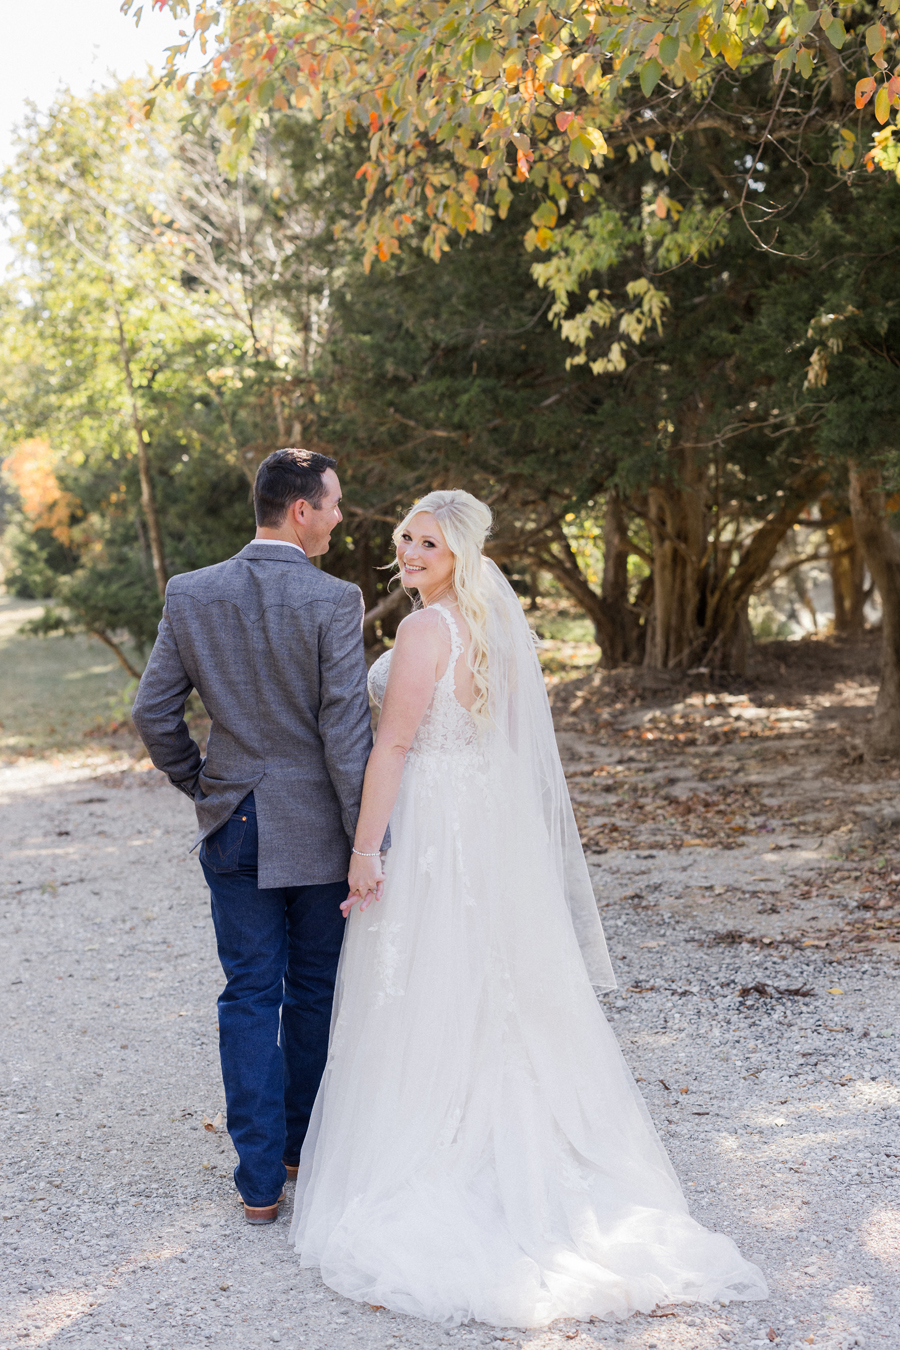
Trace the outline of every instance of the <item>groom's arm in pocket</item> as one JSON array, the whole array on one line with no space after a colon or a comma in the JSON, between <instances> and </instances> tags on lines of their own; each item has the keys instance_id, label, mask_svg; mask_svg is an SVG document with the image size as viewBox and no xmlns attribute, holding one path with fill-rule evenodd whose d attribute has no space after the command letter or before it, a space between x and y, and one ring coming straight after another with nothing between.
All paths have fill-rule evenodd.
<instances>
[{"instance_id":1,"label":"groom's arm in pocket","mask_svg":"<svg viewBox=\"0 0 900 1350\"><path fill-rule=\"evenodd\" d=\"M353 585L335 608L330 624L321 636L319 648L321 698L318 721L328 771L340 804L344 828L350 841L354 838L360 806L365 767L372 747L371 725L363 635L364 604L362 593Z\"/></svg>"},{"instance_id":2,"label":"groom's arm in pocket","mask_svg":"<svg viewBox=\"0 0 900 1350\"><path fill-rule=\"evenodd\" d=\"M180 656L166 605L159 626L157 639L142 677L132 710L133 721L154 765L166 774L173 785L194 799L203 762L199 747L189 734L184 715L186 701L193 687Z\"/></svg>"}]
</instances>

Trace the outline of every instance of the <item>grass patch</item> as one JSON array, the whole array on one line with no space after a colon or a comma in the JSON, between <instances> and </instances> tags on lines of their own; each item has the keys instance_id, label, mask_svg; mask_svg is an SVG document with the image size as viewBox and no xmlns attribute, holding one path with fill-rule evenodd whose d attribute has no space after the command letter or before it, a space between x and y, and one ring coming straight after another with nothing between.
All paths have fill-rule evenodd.
<instances>
[{"instance_id":1,"label":"grass patch","mask_svg":"<svg viewBox=\"0 0 900 1350\"><path fill-rule=\"evenodd\" d=\"M130 681L126 671L102 643L86 636L68 637L59 636L37 637L17 632L23 623L43 612L41 603L0 595L0 758L7 760L24 756L38 756L85 748L94 741L122 740L113 730L112 723L121 719L125 689ZM130 743L134 738L133 732L125 732Z\"/></svg>"}]
</instances>

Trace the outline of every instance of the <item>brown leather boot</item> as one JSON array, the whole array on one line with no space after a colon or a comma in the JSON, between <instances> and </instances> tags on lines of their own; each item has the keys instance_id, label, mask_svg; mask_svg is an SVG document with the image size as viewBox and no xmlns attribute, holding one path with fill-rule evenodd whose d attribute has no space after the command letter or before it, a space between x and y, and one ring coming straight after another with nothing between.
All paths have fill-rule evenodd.
<instances>
[{"instance_id":1,"label":"brown leather boot","mask_svg":"<svg viewBox=\"0 0 900 1350\"><path fill-rule=\"evenodd\" d=\"M263 1225L274 1223L278 1217L278 1209L281 1202L284 1198L284 1192L273 1205L261 1207L254 1207L243 1202L244 1213L246 1222L253 1225Z\"/></svg>"},{"instance_id":2,"label":"brown leather boot","mask_svg":"<svg viewBox=\"0 0 900 1350\"><path fill-rule=\"evenodd\" d=\"M286 1169L287 1179L296 1181L298 1175L299 1165L290 1165L285 1162L284 1165Z\"/></svg>"}]
</instances>

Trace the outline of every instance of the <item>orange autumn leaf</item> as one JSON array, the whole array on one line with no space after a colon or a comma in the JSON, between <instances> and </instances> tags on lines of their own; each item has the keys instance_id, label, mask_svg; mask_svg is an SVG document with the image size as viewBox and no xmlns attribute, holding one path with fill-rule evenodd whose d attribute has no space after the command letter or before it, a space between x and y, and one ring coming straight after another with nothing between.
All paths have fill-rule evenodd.
<instances>
[{"instance_id":1,"label":"orange autumn leaf","mask_svg":"<svg viewBox=\"0 0 900 1350\"><path fill-rule=\"evenodd\" d=\"M21 442L3 462L5 472L18 494L24 514L35 529L48 529L62 544L70 543L70 516L78 503L72 495L60 487L55 472L55 457L49 442L38 437Z\"/></svg>"},{"instance_id":2,"label":"orange autumn leaf","mask_svg":"<svg viewBox=\"0 0 900 1350\"><path fill-rule=\"evenodd\" d=\"M876 83L874 77L868 77L857 82L855 89L855 106L859 109L863 107L873 95L875 91Z\"/></svg>"}]
</instances>

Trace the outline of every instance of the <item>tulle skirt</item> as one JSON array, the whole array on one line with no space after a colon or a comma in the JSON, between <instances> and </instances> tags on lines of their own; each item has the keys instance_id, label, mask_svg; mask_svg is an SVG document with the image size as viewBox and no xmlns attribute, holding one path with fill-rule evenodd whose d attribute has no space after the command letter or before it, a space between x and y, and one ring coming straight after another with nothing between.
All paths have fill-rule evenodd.
<instances>
[{"instance_id":1,"label":"tulle skirt","mask_svg":"<svg viewBox=\"0 0 900 1350\"><path fill-rule=\"evenodd\" d=\"M564 898L547 866L537 823L503 806L509 795L492 792L489 768L463 756L409 756L394 814L384 898L366 911L352 910L340 963L329 1057L301 1160L290 1239L304 1265L319 1267L325 1283L346 1296L450 1325L473 1319L501 1326L540 1327L559 1317L617 1319L661 1303L766 1298L766 1280L726 1236L707 1231L690 1216L680 1186L589 982Z\"/></svg>"}]
</instances>

